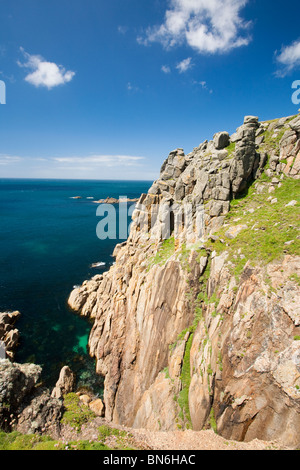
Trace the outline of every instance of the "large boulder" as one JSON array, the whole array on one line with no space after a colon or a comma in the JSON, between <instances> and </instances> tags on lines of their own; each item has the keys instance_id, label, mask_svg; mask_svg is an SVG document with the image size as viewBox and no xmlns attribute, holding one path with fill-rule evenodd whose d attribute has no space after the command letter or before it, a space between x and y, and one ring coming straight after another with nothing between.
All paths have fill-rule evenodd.
<instances>
[{"instance_id":1,"label":"large boulder","mask_svg":"<svg viewBox=\"0 0 300 470\"><path fill-rule=\"evenodd\" d=\"M298 116L293 119L293 120L289 122L289 127L290 125L291 129L295 131L299 134L300 132L300 116Z\"/></svg>"},{"instance_id":2,"label":"large boulder","mask_svg":"<svg viewBox=\"0 0 300 470\"><path fill-rule=\"evenodd\" d=\"M217 150L221 150L225 148L229 145L230 141L230 137L228 132L220 132L216 134L215 134L213 139L214 145Z\"/></svg>"}]
</instances>

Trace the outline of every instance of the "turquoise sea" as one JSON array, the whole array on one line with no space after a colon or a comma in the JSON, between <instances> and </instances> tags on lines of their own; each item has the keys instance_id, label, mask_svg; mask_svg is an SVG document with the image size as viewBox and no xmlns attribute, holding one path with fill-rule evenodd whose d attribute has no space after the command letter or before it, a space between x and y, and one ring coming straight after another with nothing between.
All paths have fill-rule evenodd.
<instances>
[{"instance_id":1,"label":"turquoise sea","mask_svg":"<svg viewBox=\"0 0 300 470\"><path fill-rule=\"evenodd\" d=\"M95 364L88 354L87 345L91 324L68 309L66 301L74 286L108 269L114 260L111 256L115 245L123 240L99 240L96 235L96 228L100 219L96 215L97 205L92 201L109 197L118 198L122 196L137 198L149 189L151 182L145 181L100 181L0 179L0 311L18 310L22 313L17 325L21 335L21 341L16 356L17 363L33 362L43 367L43 382L49 387L54 386L62 366L67 364L76 372L78 385L91 387L98 393L102 383L95 374ZM101 262L106 264L97 268L91 268L92 264ZM82 198L72 199L78 196Z\"/></svg>"}]
</instances>

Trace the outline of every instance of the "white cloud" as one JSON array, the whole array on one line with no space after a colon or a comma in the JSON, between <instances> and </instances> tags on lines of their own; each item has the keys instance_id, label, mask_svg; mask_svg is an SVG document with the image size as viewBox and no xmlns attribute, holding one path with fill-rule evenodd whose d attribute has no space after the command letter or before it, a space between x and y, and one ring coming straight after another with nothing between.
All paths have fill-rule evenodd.
<instances>
[{"instance_id":1,"label":"white cloud","mask_svg":"<svg viewBox=\"0 0 300 470\"><path fill-rule=\"evenodd\" d=\"M127 85L127 89L129 92L133 92L134 93L142 91L140 89L140 88L134 85L130 82L128 82Z\"/></svg>"},{"instance_id":2,"label":"white cloud","mask_svg":"<svg viewBox=\"0 0 300 470\"><path fill-rule=\"evenodd\" d=\"M21 161L21 157L16 156L12 156L8 155L0 154L0 164L1 166L5 165L15 164Z\"/></svg>"},{"instance_id":3,"label":"white cloud","mask_svg":"<svg viewBox=\"0 0 300 470\"><path fill-rule=\"evenodd\" d=\"M168 48L185 43L193 48L200 53L223 53L235 48L248 45L251 39L248 35L244 36L240 34L249 27L250 23L243 20L240 15L241 10L249 2L246 0L170 0L170 8L166 11L164 23L159 26L150 27L146 32L146 36L137 38L139 43L146 45L156 41L162 43L164 47Z\"/></svg>"},{"instance_id":4,"label":"white cloud","mask_svg":"<svg viewBox=\"0 0 300 470\"><path fill-rule=\"evenodd\" d=\"M161 67L161 71L165 73L166 74L172 73L171 72L171 68L168 66L164 65Z\"/></svg>"},{"instance_id":5,"label":"white cloud","mask_svg":"<svg viewBox=\"0 0 300 470\"><path fill-rule=\"evenodd\" d=\"M99 165L108 167L121 166L132 166L139 165L140 161L144 160L144 157L135 156L119 155L90 155L92 156L80 157L57 157L53 158L54 161L65 164L74 165L83 165L81 164L88 165Z\"/></svg>"},{"instance_id":6,"label":"white cloud","mask_svg":"<svg viewBox=\"0 0 300 470\"><path fill-rule=\"evenodd\" d=\"M45 61L42 56L36 55L31 55L26 52L23 48L19 48L23 54L26 61L25 63L18 62L18 66L32 70L25 78L27 82L37 87L42 86L51 89L57 86L65 84L71 81L75 75L75 72L71 71L66 71L64 67L56 64L52 62Z\"/></svg>"},{"instance_id":7,"label":"white cloud","mask_svg":"<svg viewBox=\"0 0 300 470\"><path fill-rule=\"evenodd\" d=\"M125 35L127 33L128 29L128 28L129 27L125 26L120 25L119 27L118 25L118 32L123 35Z\"/></svg>"},{"instance_id":8,"label":"white cloud","mask_svg":"<svg viewBox=\"0 0 300 470\"><path fill-rule=\"evenodd\" d=\"M177 64L176 69L179 70L179 73L183 73L187 71L193 67L191 66L193 66L191 57L188 58L183 60Z\"/></svg>"},{"instance_id":9,"label":"white cloud","mask_svg":"<svg viewBox=\"0 0 300 470\"><path fill-rule=\"evenodd\" d=\"M283 48L280 53L276 58L278 63L283 67L282 69L277 71L277 75L282 77L297 67L300 67L300 40L294 42L290 45Z\"/></svg>"},{"instance_id":10,"label":"white cloud","mask_svg":"<svg viewBox=\"0 0 300 470\"><path fill-rule=\"evenodd\" d=\"M213 92L213 90L209 88L206 81L199 81L193 80L193 85L197 86L201 86L202 89L208 91L211 95Z\"/></svg>"}]
</instances>

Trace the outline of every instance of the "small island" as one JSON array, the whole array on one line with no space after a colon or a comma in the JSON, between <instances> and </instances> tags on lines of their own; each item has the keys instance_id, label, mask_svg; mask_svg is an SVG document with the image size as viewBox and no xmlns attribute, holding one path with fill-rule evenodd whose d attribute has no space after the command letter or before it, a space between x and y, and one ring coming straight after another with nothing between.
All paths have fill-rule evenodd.
<instances>
[{"instance_id":1,"label":"small island","mask_svg":"<svg viewBox=\"0 0 300 470\"><path fill-rule=\"evenodd\" d=\"M116 204L130 202L138 202L139 198L132 198L134 199L126 198L122 198L118 199L110 197L105 198L107 199L102 199L95 201L93 201L93 203L98 204Z\"/></svg>"}]
</instances>

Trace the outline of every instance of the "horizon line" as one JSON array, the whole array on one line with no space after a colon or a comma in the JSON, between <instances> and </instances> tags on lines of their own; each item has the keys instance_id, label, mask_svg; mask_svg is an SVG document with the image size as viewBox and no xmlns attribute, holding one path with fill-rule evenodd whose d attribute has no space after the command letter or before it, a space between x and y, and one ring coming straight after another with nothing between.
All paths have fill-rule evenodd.
<instances>
[{"instance_id":1,"label":"horizon line","mask_svg":"<svg viewBox=\"0 0 300 470\"><path fill-rule=\"evenodd\" d=\"M0 180L42 180L47 181L51 180L58 181L100 181L98 182L105 181L119 181L136 182L134 181L141 182L152 182L155 180L151 179L150 180L144 179L105 179L83 178L54 178L48 177L50 178L30 177L0 177Z\"/></svg>"}]
</instances>

